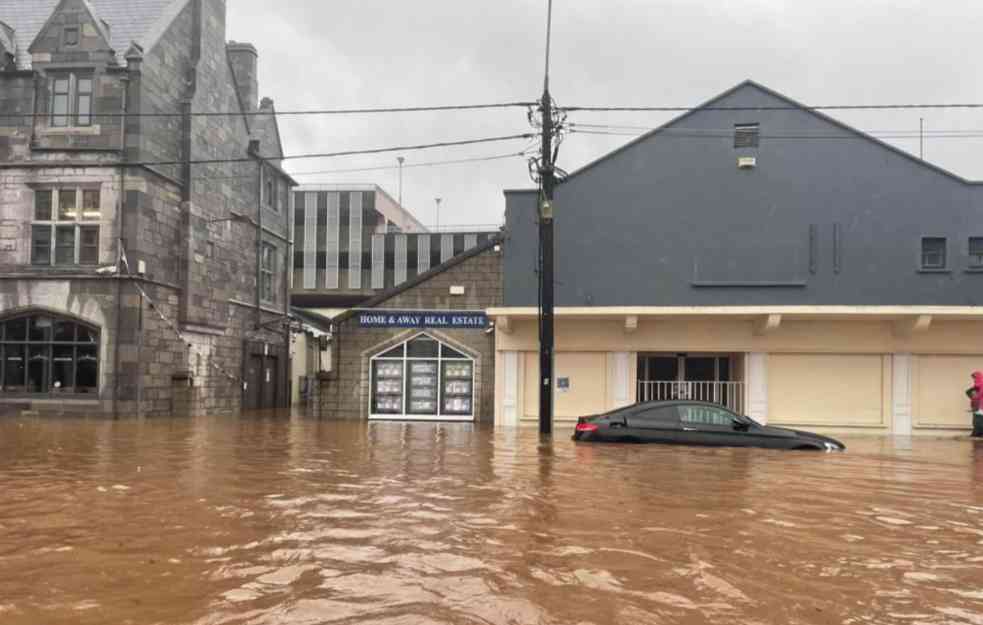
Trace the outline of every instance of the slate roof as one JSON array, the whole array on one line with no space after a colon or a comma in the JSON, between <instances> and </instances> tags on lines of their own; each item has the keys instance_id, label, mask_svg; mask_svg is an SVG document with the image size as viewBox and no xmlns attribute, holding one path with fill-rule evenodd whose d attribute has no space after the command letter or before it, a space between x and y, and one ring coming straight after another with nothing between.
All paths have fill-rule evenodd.
<instances>
[{"instance_id":1,"label":"slate roof","mask_svg":"<svg viewBox=\"0 0 983 625\"><path fill-rule=\"evenodd\" d=\"M133 40L147 49L156 42L161 26L160 22L166 17L176 15L179 9L187 4L188 0L88 0L97 18L103 20L110 26L111 44L121 64L125 63L123 56ZM31 60L28 49L61 0L0 0L0 20L15 30L14 37L16 44L16 64L19 69L31 69Z\"/></svg>"}]
</instances>

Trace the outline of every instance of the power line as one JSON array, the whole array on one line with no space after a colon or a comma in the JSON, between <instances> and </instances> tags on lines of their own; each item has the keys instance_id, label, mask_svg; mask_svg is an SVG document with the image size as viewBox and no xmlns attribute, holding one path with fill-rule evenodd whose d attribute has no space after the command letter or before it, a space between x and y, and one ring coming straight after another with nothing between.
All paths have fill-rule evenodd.
<instances>
[{"instance_id":1,"label":"power line","mask_svg":"<svg viewBox=\"0 0 983 625\"><path fill-rule=\"evenodd\" d=\"M528 148L522 151L489 156L425 162L410 164L403 164L403 169L412 168L433 167L447 165L500 160L527 156ZM289 172L291 176L322 175L341 173L348 173L378 171L397 169L399 165L379 165L366 167L308 171L298 172ZM254 178L255 174L248 175L218 176L192 176L192 180L227 180L249 178Z\"/></svg>"},{"instance_id":2,"label":"power line","mask_svg":"<svg viewBox=\"0 0 983 625\"><path fill-rule=\"evenodd\" d=\"M92 118L147 118L219 117L240 116L250 117L267 116L310 116L402 113L427 112L468 111L514 108L525 108L536 105L536 102L504 102L502 103L421 106L399 107L376 107L341 109L289 110L283 111L268 110L246 111L224 111L176 112L121 112L93 113ZM0 118L11 117L31 118L36 116L32 113L4 113ZM51 117L46 113L37 115L39 117Z\"/></svg>"},{"instance_id":3,"label":"power line","mask_svg":"<svg viewBox=\"0 0 983 625\"><path fill-rule=\"evenodd\" d=\"M785 140L862 140L874 137L881 139L916 139L920 137L917 131L905 134L875 134L858 131L858 133L828 134L759 134L760 139ZM675 138L710 139L729 139L733 137L733 131L726 133L715 132L711 133L703 132L672 132L668 129L663 129L659 131ZM638 137L645 134L644 132L631 132L596 130L583 130L571 127L570 134L619 136L628 137ZM977 138L983 138L983 132L978 131L973 134L949 134L925 135L934 138L972 139Z\"/></svg>"},{"instance_id":4,"label":"power line","mask_svg":"<svg viewBox=\"0 0 983 625\"><path fill-rule=\"evenodd\" d=\"M576 123L572 122L567 125L572 129L592 131L597 130L618 130L647 132L655 130L668 133L683 133L706 134L718 133L722 136L731 136L734 128L698 128L677 126L669 127L642 126L632 125L604 124ZM901 129L885 130L861 130L864 134L873 135L910 135L914 137L937 135L950 135L955 136L983 134L983 129L947 129L927 130ZM829 133L801 133L813 136L830 136Z\"/></svg>"},{"instance_id":5,"label":"power line","mask_svg":"<svg viewBox=\"0 0 983 625\"><path fill-rule=\"evenodd\" d=\"M198 159L166 161L147 161L103 163L94 163L94 165L104 166L108 165L115 166L121 165L136 166L161 166L191 164L217 164L247 162L251 162L257 159L274 161L308 159L373 154L400 151L409 151L445 147L461 146L522 139L528 139L535 136L529 133L462 140L439 142L424 144L332 152L324 153L290 155L275 157L271 156L243 157L211 159Z\"/></svg>"},{"instance_id":6,"label":"power line","mask_svg":"<svg viewBox=\"0 0 983 625\"><path fill-rule=\"evenodd\" d=\"M983 109L983 103L894 103L892 104L875 104L871 105L853 104L808 106L783 105L741 106L697 106L693 107L679 106L572 106L560 107L562 111L571 112L680 112L703 111L775 111L798 110L896 110Z\"/></svg>"}]
</instances>

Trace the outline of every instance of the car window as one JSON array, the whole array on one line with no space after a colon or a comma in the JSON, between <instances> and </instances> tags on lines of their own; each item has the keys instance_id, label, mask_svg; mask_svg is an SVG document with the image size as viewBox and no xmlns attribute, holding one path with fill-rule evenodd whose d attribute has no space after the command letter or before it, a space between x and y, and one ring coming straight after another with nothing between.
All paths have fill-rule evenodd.
<instances>
[{"instance_id":1,"label":"car window","mask_svg":"<svg viewBox=\"0 0 983 625\"><path fill-rule=\"evenodd\" d=\"M656 406L658 407L643 408L636 411L628 416L629 425L640 427L651 427L671 425L675 424L678 425L679 417L675 406Z\"/></svg>"},{"instance_id":2,"label":"car window","mask_svg":"<svg viewBox=\"0 0 983 625\"><path fill-rule=\"evenodd\" d=\"M680 405L678 408L682 424L721 426L731 427L736 416L724 409L711 406L695 405Z\"/></svg>"}]
</instances>

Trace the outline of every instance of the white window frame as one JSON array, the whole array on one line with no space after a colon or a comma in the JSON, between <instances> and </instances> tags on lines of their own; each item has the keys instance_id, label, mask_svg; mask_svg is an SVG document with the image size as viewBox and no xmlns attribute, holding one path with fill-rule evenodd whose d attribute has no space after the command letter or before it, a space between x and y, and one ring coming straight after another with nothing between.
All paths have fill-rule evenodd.
<instances>
[{"instance_id":1,"label":"white window frame","mask_svg":"<svg viewBox=\"0 0 983 625\"><path fill-rule=\"evenodd\" d=\"M67 267L76 266L95 266L99 264L100 257L103 194L99 185L83 185L76 187L42 187L34 189L31 209L29 257L28 264L35 266ZM57 263L57 231L59 227L74 227L74 244L73 259L71 263ZM48 264L35 263L34 254L34 227L50 227L49 252ZM82 245L81 238L82 227L94 227L97 231L97 239L96 260L82 264L80 258ZM38 192L51 192L51 220L37 220L37 196ZM85 191L95 191L99 193L99 211L97 216L90 215L87 219L83 203ZM62 194L75 194L75 212L73 219L59 219Z\"/></svg>"},{"instance_id":2,"label":"white window frame","mask_svg":"<svg viewBox=\"0 0 983 625\"><path fill-rule=\"evenodd\" d=\"M475 382L476 368L475 360L464 351L426 332L420 332L398 343L378 350L377 355L369 359L368 415L370 420L403 420L457 422L474 422L477 393ZM408 364L413 361L437 361L437 413L433 415L407 414L407 404ZM373 412L373 400L375 385L375 362L402 362L402 389L401 396L402 400L400 413L377 414ZM471 390L471 409L468 414L443 414L444 362L469 362L471 366L470 386ZM408 343L421 337L435 341L441 347L445 346L463 354L465 358L444 358L442 349L438 348L438 357L410 357L406 356ZM400 347L403 349L403 357L382 357L381 355Z\"/></svg>"}]
</instances>

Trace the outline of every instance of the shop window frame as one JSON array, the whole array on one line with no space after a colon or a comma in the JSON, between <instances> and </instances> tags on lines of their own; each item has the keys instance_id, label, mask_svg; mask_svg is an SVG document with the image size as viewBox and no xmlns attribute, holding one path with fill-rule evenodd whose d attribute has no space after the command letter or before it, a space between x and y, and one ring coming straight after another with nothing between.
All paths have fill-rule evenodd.
<instances>
[{"instance_id":1,"label":"shop window frame","mask_svg":"<svg viewBox=\"0 0 983 625\"><path fill-rule=\"evenodd\" d=\"M368 360L369 375L368 404L367 409L370 420L405 420L474 422L475 416L475 402L477 397L476 378L476 359L462 349L426 332L420 332L394 344L390 344L378 350ZM422 414L410 412L407 405L410 398L410 382L409 378L410 362L435 362L437 374L436 410L434 414ZM376 411L376 364L382 362L401 362L400 393L401 403L399 412L389 413ZM461 411L447 411L444 406L445 392L445 363L465 363L470 363L470 376L466 378L453 377L448 379L469 383L470 392L467 396L470 401L470 408L467 412ZM434 341L438 344L437 356L409 356L409 343L422 338ZM445 348L458 353L463 357L445 356ZM389 355L396 350L402 350L399 356Z\"/></svg>"},{"instance_id":2,"label":"shop window frame","mask_svg":"<svg viewBox=\"0 0 983 625\"><path fill-rule=\"evenodd\" d=\"M102 371L102 351L101 346L102 330L97 326L74 317L44 310L28 310L0 316L0 398L21 397L51 399L98 399L100 394L100 378ZM71 350L71 372L72 386L54 386L56 354L59 348ZM7 390L8 362L11 348L20 348L20 358L24 364L23 385L12 390ZM41 353L45 362L42 386L45 390L39 391L30 391L30 360L33 354ZM81 357L94 358L94 386L83 387L91 390L79 392L79 363ZM43 319L48 323L48 336L34 339L31 334L35 321ZM72 339L58 339L55 330L58 323L70 324L72 328ZM25 323L25 333L22 339L11 335L11 323L22 319ZM83 332L90 339L83 340ZM95 352L93 357L88 352Z\"/></svg>"}]
</instances>

